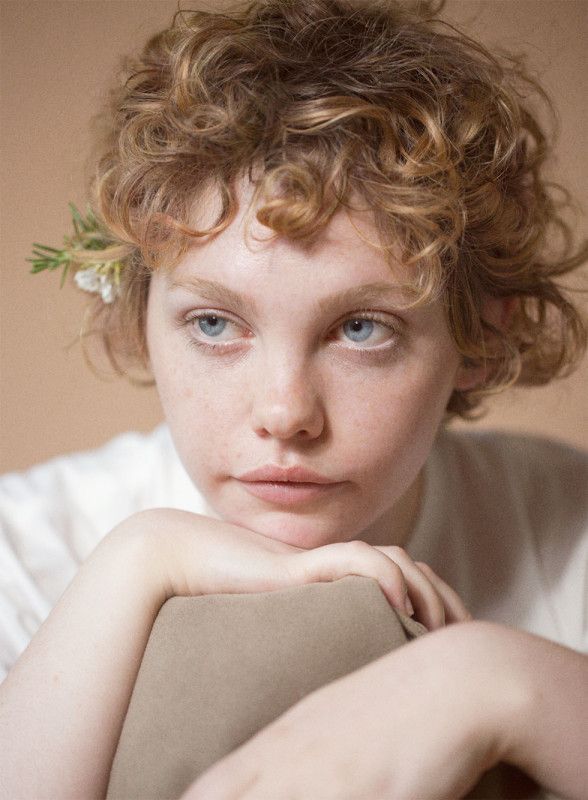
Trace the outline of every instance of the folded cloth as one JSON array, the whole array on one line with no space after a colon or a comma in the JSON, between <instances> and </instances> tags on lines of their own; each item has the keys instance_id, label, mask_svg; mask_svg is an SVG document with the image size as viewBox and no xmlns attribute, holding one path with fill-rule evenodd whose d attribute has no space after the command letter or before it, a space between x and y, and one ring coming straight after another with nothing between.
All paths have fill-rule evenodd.
<instances>
[{"instance_id":1,"label":"folded cloth","mask_svg":"<svg viewBox=\"0 0 588 800\"><path fill-rule=\"evenodd\" d=\"M264 593L172 597L163 605L155 621L136 680L110 774L106 800L176 800L203 771L242 744L310 692L369 663L427 631L425 627L391 608L375 579L349 575L335 582L310 584ZM516 769L501 764L486 774L467 798L543 798L536 785Z\"/></svg>"}]
</instances>

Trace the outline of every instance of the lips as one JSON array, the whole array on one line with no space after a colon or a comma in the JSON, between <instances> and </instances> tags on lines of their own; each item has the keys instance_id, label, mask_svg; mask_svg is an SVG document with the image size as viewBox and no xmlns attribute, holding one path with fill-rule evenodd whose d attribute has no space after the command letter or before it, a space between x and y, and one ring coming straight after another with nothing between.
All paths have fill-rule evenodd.
<instances>
[{"instance_id":1,"label":"lips","mask_svg":"<svg viewBox=\"0 0 588 800\"><path fill-rule=\"evenodd\" d=\"M342 486L342 482L337 482L315 472L299 466L285 468L273 465L268 465L240 475L238 480L249 493L258 498L270 503L285 506L290 506L323 498Z\"/></svg>"},{"instance_id":2,"label":"lips","mask_svg":"<svg viewBox=\"0 0 588 800\"><path fill-rule=\"evenodd\" d=\"M242 481L255 482L278 482L301 483L330 484L337 483L318 473L299 466L294 466L286 468L275 465L267 465L243 474L238 479Z\"/></svg>"}]
</instances>

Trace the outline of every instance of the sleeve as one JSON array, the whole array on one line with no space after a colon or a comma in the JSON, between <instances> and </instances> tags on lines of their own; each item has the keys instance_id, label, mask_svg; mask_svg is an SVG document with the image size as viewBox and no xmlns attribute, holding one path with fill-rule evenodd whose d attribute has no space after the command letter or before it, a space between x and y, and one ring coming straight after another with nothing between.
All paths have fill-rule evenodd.
<instances>
[{"instance_id":1,"label":"sleeve","mask_svg":"<svg viewBox=\"0 0 588 800\"><path fill-rule=\"evenodd\" d=\"M129 432L116 437L98 449L59 457L25 471L0 476L0 682L5 677L75 575L79 567L106 534L124 519L141 509L150 506L153 460L157 457L152 435Z\"/></svg>"},{"instance_id":2,"label":"sleeve","mask_svg":"<svg viewBox=\"0 0 588 800\"><path fill-rule=\"evenodd\" d=\"M446 523L438 528L431 560L426 551L418 557L429 563L463 597L474 616L525 630L581 652L588 652L588 454L561 442L538 436L492 430L454 432L449 439L435 471L443 477L435 485Z\"/></svg>"},{"instance_id":3,"label":"sleeve","mask_svg":"<svg viewBox=\"0 0 588 800\"><path fill-rule=\"evenodd\" d=\"M532 514L538 557L546 589L563 641L572 648L588 654L588 454L556 442L537 442L533 459L548 477L536 482L529 507Z\"/></svg>"},{"instance_id":4,"label":"sleeve","mask_svg":"<svg viewBox=\"0 0 588 800\"><path fill-rule=\"evenodd\" d=\"M529 549L524 558L526 565L533 564L534 574L538 575L540 596L535 596L535 604L542 603L557 633L557 640L568 647L588 653L588 454L561 442L540 437L509 435L499 437L500 447L507 477L513 495L521 507L520 522L524 524L526 545ZM532 602L532 593L528 594L527 602ZM519 552L519 563L523 560Z\"/></svg>"}]
</instances>

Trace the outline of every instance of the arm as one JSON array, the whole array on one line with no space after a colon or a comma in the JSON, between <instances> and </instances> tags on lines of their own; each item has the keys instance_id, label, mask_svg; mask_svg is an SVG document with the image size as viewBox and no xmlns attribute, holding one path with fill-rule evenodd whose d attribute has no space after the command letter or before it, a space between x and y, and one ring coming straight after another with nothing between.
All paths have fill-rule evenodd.
<instances>
[{"instance_id":1,"label":"arm","mask_svg":"<svg viewBox=\"0 0 588 800\"><path fill-rule=\"evenodd\" d=\"M109 773L141 660L156 616L167 597L229 592L259 592L312 582L334 580L353 573L377 579L392 606L404 609L407 583L424 618L439 627L436 619L468 616L458 598L451 595L439 580L439 595L403 552L393 548L389 557L364 543L354 542L328 545L307 551L218 520L171 509L157 509L133 515L107 535L86 561L0 687L0 751L3 763L0 772L0 798L100 798L106 794ZM392 558L400 559L402 569Z\"/></svg>"},{"instance_id":2,"label":"arm","mask_svg":"<svg viewBox=\"0 0 588 800\"><path fill-rule=\"evenodd\" d=\"M508 664L519 671L526 687L524 713L512 716L507 722L502 759L521 768L543 786L564 797L579 800L585 797L588 784L588 761L586 757L586 746L588 742L588 656L540 637L500 626L487 624L489 631L496 639L496 649L508 677ZM496 682L500 685L500 674L496 674Z\"/></svg>"},{"instance_id":3,"label":"arm","mask_svg":"<svg viewBox=\"0 0 588 800\"><path fill-rule=\"evenodd\" d=\"M58 798L103 798L106 794L109 772L137 673L154 620L165 597L162 583L157 581L152 558L144 540L132 535L131 527L123 523L103 540L86 561L0 687L0 750L2 761L0 773L0 797Z\"/></svg>"},{"instance_id":4,"label":"arm","mask_svg":"<svg viewBox=\"0 0 588 800\"><path fill-rule=\"evenodd\" d=\"M585 656L539 637L492 623L475 621L452 625L431 633L308 695L250 740L206 771L182 796L182 800L227 800L246 790L248 799L287 796L295 800L311 797L339 798L360 796L366 800L397 799L454 800L467 794L487 770L503 760L520 768L545 787L564 797L582 800L588 781L585 747L588 736L588 668Z\"/></svg>"}]
</instances>

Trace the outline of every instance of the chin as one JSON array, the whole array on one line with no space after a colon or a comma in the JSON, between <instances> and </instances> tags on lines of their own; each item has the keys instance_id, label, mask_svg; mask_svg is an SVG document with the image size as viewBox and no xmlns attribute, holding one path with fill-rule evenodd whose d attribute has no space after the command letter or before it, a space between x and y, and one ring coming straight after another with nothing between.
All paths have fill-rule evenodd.
<instances>
[{"instance_id":1,"label":"chin","mask_svg":"<svg viewBox=\"0 0 588 800\"><path fill-rule=\"evenodd\" d=\"M323 518L318 515L288 513L277 511L270 511L257 514L237 516L226 520L254 531L274 540L296 547L307 549L312 549L329 544L351 540L354 536L354 530L346 531L341 523Z\"/></svg>"}]
</instances>

